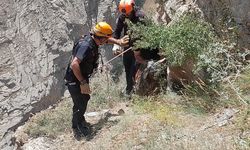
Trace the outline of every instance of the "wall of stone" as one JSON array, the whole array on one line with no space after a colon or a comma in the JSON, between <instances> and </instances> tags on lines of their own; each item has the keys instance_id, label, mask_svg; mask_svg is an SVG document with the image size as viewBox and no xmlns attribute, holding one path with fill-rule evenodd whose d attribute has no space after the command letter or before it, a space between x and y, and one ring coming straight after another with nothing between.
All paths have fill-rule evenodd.
<instances>
[{"instance_id":1,"label":"wall of stone","mask_svg":"<svg viewBox=\"0 0 250 150\"><path fill-rule=\"evenodd\" d=\"M242 46L249 49L250 47L250 1L248 0L219 0L221 1L215 0L197 0L197 4L204 14L207 20L211 22L215 27L215 28L219 28L220 25L221 27L221 21L224 20L222 24L230 26L230 24L234 25L234 21L239 29L239 33L240 39L239 41ZM230 18L232 19L230 21L229 17Z\"/></svg>"},{"instance_id":2,"label":"wall of stone","mask_svg":"<svg viewBox=\"0 0 250 150\"><path fill-rule=\"evenodd\" d=\"M60 100L65 90L63 79L64 72L68 62L73 42L77 37L84 33L87 33L94 24L99 21L104 20L114 25L117 12L117 5L120 0L42 0L1 0L0 3L0 140L0 149L6 149L11 148L13 130L29 118L30 114L44 109ZM250 1L244 0L196 0L194 4L192 0L156 0L157 4L149 0L136 1L149 10L145 4L152 5L152 9L147 14L155 14L155 20L166 24L173 20L181 14L191 8L190 5L194 5L202 11L207 20L216 25L216 24L224 15L225 10L229 11L236 21L240 29L241 44L248 48L250 44ZM105 46L105 54L108 60L111 56L111 46Z\"/></svg>"},{"instance_id":3,"label":"wall of stone","mask_svg":"<svg viewBox=\"0 0 250 150\"><path fill-rule=\"evenodd\" d=\"M98 21L104 20L115 24L116 6L117 1L109 0L26 0L1 0L0 3L0 109L0 149L11 148L12 131L30 117L30 113L34 113L46 108L50 105L56 103L64 93L65 89L63 78L65 69L67 65L73 42L78 36L89 31L92 26Z\"/></svg>"}]
</instances>

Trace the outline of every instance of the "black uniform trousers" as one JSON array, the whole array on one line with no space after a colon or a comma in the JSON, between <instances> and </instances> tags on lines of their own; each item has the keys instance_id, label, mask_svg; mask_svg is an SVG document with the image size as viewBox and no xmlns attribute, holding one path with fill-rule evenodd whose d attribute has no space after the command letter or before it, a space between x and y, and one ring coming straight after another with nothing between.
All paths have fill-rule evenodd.
<instances>
[{"instance_id":1,"label":"black uniform trousers","mask_svg":"<svg viewBox=\"0 0 250 150\"><path fill-rule=\"evenodd\" d=\"M123 63L125 68L126 78L126 84L127 82L126 90L126 94L131 94L131 92L133 89L134 83L134 79L136 71L136 64L134 55L133 51L129 50L131 51L126 52L123 56Z\"/></svg>"},{"instance_id":2,"label":"black uniform trousers","mask_svg":"<svg viewBox=\"0 0 250 150\"><path fill-rule=\"evenodd\" d=\"M88 102L90 98L90 95L88 94L82 94L80 89L80 85L78 84L73 85L69 83L70 84L67 84L69 92L72 98L73 102L73 109L72 124L72 128L77 128L77 125L79 125L85 122L86 122L84 115L86 111Z\"/></svg>"}]
</instances>

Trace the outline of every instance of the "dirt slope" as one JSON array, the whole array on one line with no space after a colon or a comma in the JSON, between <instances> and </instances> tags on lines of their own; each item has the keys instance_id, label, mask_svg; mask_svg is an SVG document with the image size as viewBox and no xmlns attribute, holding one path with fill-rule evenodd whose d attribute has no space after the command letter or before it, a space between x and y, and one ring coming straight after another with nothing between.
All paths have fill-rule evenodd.
<instances>
[{"instance_id":1,"label":"dirt slope","mask_svg":"<svg viewBox=\"0 0 250 150\"><path fill-rule=\"evenodd\" d=\"M155 113L141 113L128 103L118 103L113 109L87 113L87 119L92 125L93 132L91 136L78 141L74 138L70 129L65 130L65 133L59 135L55 138L44 137L30 138L21 148L25 150L28 149L57 149L64 150L73 149L77 150L79 149L98 150L102 149L109 150L115 150L119 149L123 150L132 149L202 149L245 149L249 148L247 141L243 140L250 137L249 131L244 133L237 127L238 123L237 121L240 111L236 109L225 109L212 114L197 114L184 112L177 109L168 114L164 121L158 119ZM249 115L247 119L250 120Z\"/></svg>"}]
</instances>

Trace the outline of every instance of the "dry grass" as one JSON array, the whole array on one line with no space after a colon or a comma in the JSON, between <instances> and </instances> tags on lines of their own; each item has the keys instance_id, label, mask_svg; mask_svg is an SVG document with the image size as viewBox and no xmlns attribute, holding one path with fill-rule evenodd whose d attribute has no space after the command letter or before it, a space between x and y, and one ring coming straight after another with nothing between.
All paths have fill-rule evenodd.
<instances>
[{"instance_id":1,"label":"dry grass","mask_svg":"<svg viewBox=\"0 0 250 150\"><path fill-rule=\"evenodd\" d=\"M242 108L240 113L237 115L237 119L235 121L236 127L235 125L235 130L240 130L240 133L239 138L241 139L241 143L242 145L247 147L247 145L249 149L250 147L250 106L249 106Z\"/></svg>"},{"instance_id":2,"label":"dry grass","mask_svg":"<svg viewBox=\"0 0 250 150\"><path fill-rule=\"evenodd\" d=\"M250 94L249 90L250 88L250 65L249 65L245 67L245 71L240 74L237 74L233 76L229 77L229 78L224 86L223 90L225 91L224 94L225 99L228 100L229 103L233 103L233 105L250 105L250 98L249 100Z\"/></svg>"},{"instance_id":3,"label":"dry grass","mask_svg":"<svg viewBox=\"0 0 250 150\"><path fill-rule=\"evenodd\" d=\"M171 105L168 103L164 102L163 98L165 98L169 100L169 102L172 100L172 97L168 97L165 95L158 95L160 96L145 97L141 97L135 96L133 99L134 107L134 111L138 113L139 114L151 114L152 117L163 125L178 126L182 125L181 124L181 120L179 120L177 112L179 113L182 112L181 108L176 105L173 104Z\"/></svg>"},{"instance_id":4,"label":"dry grass","mask_svg":"<svg viewBox=\"0 0 250 150\"><path fill-rule=\"evenodd\" d=\"M72 109L73 103L70 97L69 98L65 98L57 105L55 109L49 109L37 114L31 118L29 122L25 126L25 132L32 137L46 136L54 138L64 133L71 130L71 125ZM92 79L90 85L92 89L92 93L91 98L88 105L87 111L98 111L100 110L114 107L117 103L122 101L120 97L121 84L114 84L110 79L110 77L105 74L97 73Z\"/></svg>"},{"instance_id":5,"label":"dry grass","mask_svg":"<svg viewBox=\"0 0 250 150\"><path fill-rule=\"evenodd\" d=\"M132 108L134 109L136 113L126 111L124 116L110 117L107 122L102 126L96 136L92 140L88 141L83 140L79 142L72 137L72 133L68 130L64 130L64 132L57 130L55 144L58 149L88 149L93 150L108 149L112 150L143 149L156 150L175 149L183 149L187 150L196 149L219 149L223 150L230 149L244 149L245 145L239 144L241 141L248 142L248 138L239 139L238 135L243 128L245 132L249 131L249 124L246 124L247 117L243 117L246 112L238 115L237 118L242 117L236 124L232 124L222 127L216 126L205 130L201 130L204 125L208 125L214 122L208 122L208 120L213 120L215 116L207 114L202 114L196 115L185 111L186 109L177 108L170 105L166 105L166 103L160 103L156 101L146 101L142 102L134 103ZM45 118L51 122L57 122L51 120L56 118L50 116L62 115L56 112L58 108L64 110L59 112L66 112L63 105L69 105L63 101L56 110L51 110L42 113L33 118L31 122L33 125L36 121L41 122L47 122L40 118ZM41 134L45 131L32 126L28 126L34 128L39 134L34 134L37 136L48 135L48 133L52 134L54 131L47 130L47 134ZM116 120L117 124L109 124L108 122L111 122ZM172 105L172 99L168 102ZM58 124L65 126L61 122ZM54 128L59 128L59 126L54 126ZM41 129L41 123L35 123L40 125ZM48 128L53 126L47 125Z\"/></svg>"},{"instance_id":6,"label":"dry grass","mask_svg":"<svg viewBox=\"0 0 250 150\"><path fill-rule=\"evenodd\" d=\"M124 84L125 77L123 76L121 76L121 81L117 83L114 83L111 78L111 77L108 73L104 72L105 73L97 73L92 79L90 84L92 91L91 99L89 102L88 109L89 111L93 111L100 110L106 108L111 108L118 102L120 102L124 100L124 99L121 98L121 92L124 87L125 87L125 82Z\"/></svg>"},{"instance_id":7,"label":"dry grass","mask_svg":"<svg viewBox=\"0 0 250 150\"><path fill-rule=\"evenodd\" d=\"M249 141L250 125L249 106L245 105L237 108L241 111L233 118L233 121L225 126L213 126L207 129L202 128L214 123L215 117L213 113L204 113L203 105L199 105L197 98L197 104L193 104L191 100L188 106L183 97L172 93L166 93L157 96L149 97L140 97L133 95L133 99L128 103L134 107L126 107L125 115L109 117L99 128L97 134L89 141L84 140L80 141L76 141L73 137L70 129L71 125L71 111L72 104L71 99L65 99L54 109L50 109L42 112L32 117L29 122L25 125L25 131L32 137L45 136L54 138L57 149L88 149L93 150L108 149L112 150L143 149L156 150L175 149L183 149L187 150L198 149L219 149L223 150L240 149L246 149L250 148ZM123 102L120 96L120 92L122 88L121 84L116 85L103 75L97 74L91 82L91 86L93 90L92 98L89 104L88 111L94 111L104 109L102 108L116 109L118 103ZM244 92L242 96L247 97L249 86L244 84L249 82L249 77L246 73L238 83ZM235 105L231 104L227 106L233 107Z\"/></svg>"},{"instance_id":8,"label":"dry grass","mask_svg":"<svg viewBox=\"0 0 250 150\"><path fill-rule=\"evenodd\" d=\"M72 115L71 109L72 105L69 100L70 99L65 99L54 109L49 109L37 114L30 119L29 122L26 123L24 127L25 132L31 137L35 137L44 136L54 138L56 138L58 135L63 134L71 129L71 113Z\"/></svg>"}]
</instances>

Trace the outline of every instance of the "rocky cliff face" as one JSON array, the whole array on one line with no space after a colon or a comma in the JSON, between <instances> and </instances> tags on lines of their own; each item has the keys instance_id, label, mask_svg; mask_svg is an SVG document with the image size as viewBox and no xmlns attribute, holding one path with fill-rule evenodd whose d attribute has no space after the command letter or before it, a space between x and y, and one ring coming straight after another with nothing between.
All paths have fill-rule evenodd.
<instances>
[{"instance_id":1,"label":"rocky cliff face","mask_svg":"<svg viewBox=\"0 0 250 150\"><path fill-rule=\"evenodd\" d=\"M117 2L112 0L27 0L23 1L19 0L1 0L0 3L0 88L0 137L1 141L0 146L0 150L11 144L11 133L19 124L24 122L31 114L46 108L60 99L65 89L63 79L64 71L68 61L73 41L80 35L89 31L91 26L98 21L103 20L114 23L116 7Z\"/></svg>"},{"instance_id":2,"label":"rocky cliff face","mask_svg":"<svg viewBox=\"0 0 250 150\"><path fill-rule=\"evenodd\" d=\"M250 1L248 0L219 0L221 1L215 0L197 0L197 4L204 14L207 20L211 22L215 27L215 28L219 28L222 24L229 26L229 27L235 25L238 27L239 31L239 41L242 46L249 49L250 47Z\"/></svg>"},{"instance_id":3,"label":"rocky cliff face","mask_svg":"<svg viewBox=\"0 0 250 150\"><path fill-rule=\"evenodd\" d=\"M115 20L116 8L119 0L21 0L0 0L0 96L0 149L11 148L13 130L27 119L31 114L46 108L60 99L65 89L63 79L64 71L68 61L73 41L83 33L87 33L92 25L98 21L105 20L110 23L114 24ZM151 0L136 0L142 4L152 4L153 10L158 12L156 20L164 23L168 23L181 13L189 9L192 4L197 5L209 21L215 24L223 15L223 8L229 10L240 27L242 44L249 49L250 41L250 14L249 10L250 6L250 1L242 0L223 0L219 2L215 0L196 0L194 4L192 0L156 0L157 5Z\"/></svg>"},{"instance_id":4,"label":"rocky cliff face","mask_svg":"<svg viewBox=\"0 0 250 150\"><path fill-rule=\"evenodd\" d=\"M244 0L219 0L221 1L215 0L157 0L155 1L159 4L158 9L162 15L161 19L165 16L165 20L161 20L159 21L162 22L170 22L167 20L172 20L174 19L184 12L190 9L191 8L199 9L204 16L205 19L213 25L220 35L220 30L222 26L230 27L237 26L239 35L239 43L240 43L242 47L249 49L250 47L250 1Z\"/></svg>"}]
</instances>

